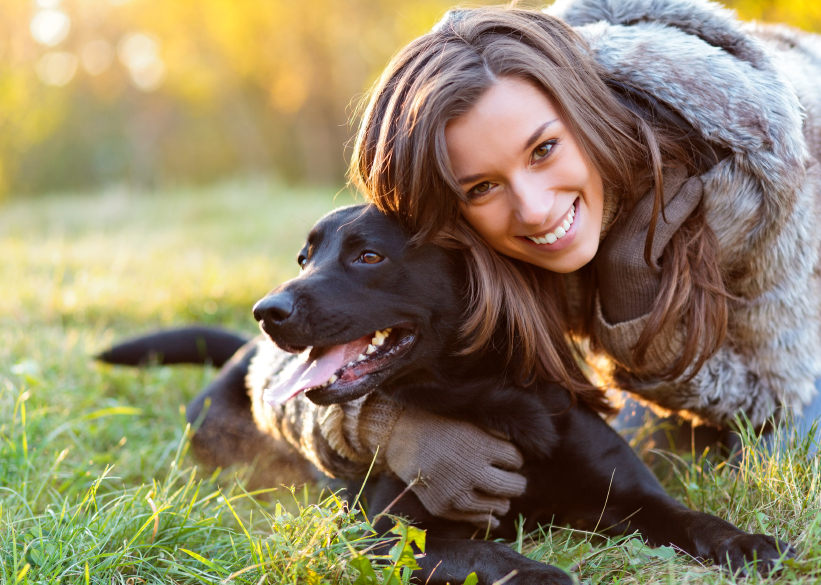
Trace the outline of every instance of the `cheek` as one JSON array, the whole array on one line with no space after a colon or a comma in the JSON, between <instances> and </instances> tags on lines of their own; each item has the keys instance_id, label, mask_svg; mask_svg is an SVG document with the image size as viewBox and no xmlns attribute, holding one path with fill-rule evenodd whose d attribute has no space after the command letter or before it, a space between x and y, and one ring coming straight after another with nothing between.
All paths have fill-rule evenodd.
<instances>
[{"instance_id":1,"label":"cheek","mask_svg":"<svg viewBox=\"0 0 821 585\"><path fill-rule=\"evenodd\" d=\"M460 211L462 216L473 229L485 240L493 246L493 240L498 238L507 232L505 218L508 216L496 205L490 204L472 206L460 205Z\"/></svg>"},{"instance_id":2,"label":"cheek","mask_svg":"<svg viewBox=\"0 0 821 585\"><path fill-rule=\"evenodd\" d=\"M591 189L587 202L588 212L590 219L588 227L594 234L597 242L601 232L602 227L604 208L604 197L601 186L600 180L597 188Z\"/></svg>"}]
</instances>

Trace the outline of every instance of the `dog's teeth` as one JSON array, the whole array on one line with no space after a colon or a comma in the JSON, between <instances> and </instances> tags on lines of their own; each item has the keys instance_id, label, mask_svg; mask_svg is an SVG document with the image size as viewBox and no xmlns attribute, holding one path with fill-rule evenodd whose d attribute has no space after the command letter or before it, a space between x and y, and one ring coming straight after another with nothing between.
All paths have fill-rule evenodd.
<instances>
[{"instance_id":1,"label":"dog's teeth","mask_svg":"<svg viewBox=\"0 0 821 585\"><path fill-rule=\"evenodd\" d=\"M335 374L334 373L325 384L326 386L334 383L338 380L338 376Z\"/></svg>"},{"instance_id":2,"label":"dog's teeth","mask_svg":"<svg viewBox=\"0 0 821 585\"><path fill-rule=\"evenodd\" d=\"M365 353L368 355L369 355L375 352L377 348L373 345L371 344L369 344L367 349Z\"/></svg>"},{"instance_id":3,"label":"dog's teeth","mask_svg":"<svg viewBox=\"0 0 821 585\"><path fill-rule=\"evenodd\" d=\"M385 337L381 335L381 332L376 332L375 336L372 340L372 344L375 346L381 346L385 339Z\"/></svg>"},{"instance_id":4,"label":"dog's teeth","mask_svg":"<svg viewBox=\"0 0 821 585\"><path fill-rule=\"evenodd\" d=\"M347 364L347 367L352 367L357 362L353 361Z\"/></svg>"},{"instance_id":5,"label":"dog's teeth","mask_svg":"<svg viewBox=\"0 0 821 585\"><path fill-rule=\"evenodd\" d=\"M386 328L384 331L384 335L387 337L390 333L392 330L392 328Z\"/></svg>"},{"instance_id":6,"label":"dog's teeth","mask_svg":"<svg viewBox=\"0 0 821 585\"><path fill-rule=\"evenodd\" d=\"M359 354L356 361L359 362L363 361L368 358L367 357L365 354Z\"/></svg>"}]
</instances>

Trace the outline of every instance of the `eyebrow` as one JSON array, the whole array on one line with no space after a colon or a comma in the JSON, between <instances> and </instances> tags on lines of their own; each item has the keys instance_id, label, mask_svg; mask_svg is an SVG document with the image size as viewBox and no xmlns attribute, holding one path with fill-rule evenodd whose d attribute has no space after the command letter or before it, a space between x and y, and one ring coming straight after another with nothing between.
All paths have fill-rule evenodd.
<instances>
[{"instance_id":1,"label":"eyebrow","mask_svg":"<svg viewBox=\"0 0 821 585\"><path fill-rule=\"evenodd\" d=\"M543 124L538 128L535 131L530 137L523 148L523 152L526 152L541 136L547 128L557 121L557 119L554 119Z\"/></svg>"},{"instance_id":2,"label":"eyebrow","mask_svg":"<svg viewBox=\"0 0 821 585\"><path fill-rule=\"evenodd\" d=\"M556 122L558 118L546 122L538 127L528 139L522 151L525 152L538 141L538 140L547 128ZM479 173L460 178L456 181L461 185L472 183L484 177L485 173Z\"/></svg>"}]
</instances>

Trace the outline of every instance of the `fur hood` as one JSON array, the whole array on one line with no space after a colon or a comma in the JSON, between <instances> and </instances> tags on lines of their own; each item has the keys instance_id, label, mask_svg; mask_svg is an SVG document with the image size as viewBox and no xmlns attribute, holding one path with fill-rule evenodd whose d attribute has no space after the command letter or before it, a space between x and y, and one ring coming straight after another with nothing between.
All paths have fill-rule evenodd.
<instances>
[{"instance_id":1,"label":"fur hood","mask_svg":"<svg viewBox=\"0 0 821 585\"><path fill-rule=\"evenodd\" d=\"M758 426L785 404L798 410L815 395L814 381L821 376L821 315L817 272L821 242L817 234L821 180L814 164L821 154L807 148L821 144L821 82L806 81L821 78L821 43L816 36L783 27L752 26L739 21L733 12L707 0L559 0L545 11L570 23L586 41L594 58L612 80L645 91L681 114L703 137L730 150L733 154L703 176L705 213L721 244L722 264L729 291L740 298L732 310L727 341L690 383L658 383L632 379L625 347L605 347L617 363L616 379L654 403L671 410L682 410L721 425L741 410ZM627 345L625 328L610 332L616 346Z\"/></svg>"},{"instance_id":2,"label":"fur hood","mask_svg":"<svg viewBox=\"0 0 821 585\"><path fill-rule=\"evenodd\" d=\"M803 109L787 79L777 69L764 44L749 34L731 11L703 0L560 0L547 11L573 25L589 43L594 57L617 81L643 89L676 110L708 139L732 149L740 169L754 177L776 196L787 199L803 181L807 153L802 134Z\"/></svg>"}]
</instances>

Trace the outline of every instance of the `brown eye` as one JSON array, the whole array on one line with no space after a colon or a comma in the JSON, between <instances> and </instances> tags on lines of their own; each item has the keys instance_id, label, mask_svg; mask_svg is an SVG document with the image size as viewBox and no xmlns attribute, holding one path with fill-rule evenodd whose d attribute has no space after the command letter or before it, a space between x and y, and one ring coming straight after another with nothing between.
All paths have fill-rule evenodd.
<instances>
[{"instance_id":1,"label":"brown eye","mask_svg":"<svg viewBox=\"0 0 821 585\"><path fill-rule=\"evenodd\" d=\"M475 186L468 191L468 198L477 198L487 193L491 190L492 186L490 182L485 181Z\"/></svg>"},{"instance_id":2,"label":"brown eye","mask_svg":"<svg viewBox=\"0 0 821 585\"><path fill-rule=\"evenodd\" d=\"M367 264L376 264L380 262L385 258L375 253L371 252L364 252L357 260L361 262Z\"/></svg>"},{"instance_id":3,"label":"brown eye","mask_svg":"<svg viewBox=\"0 0 821 585\"><path fill-rule=\"evenodd\" d=\"M556 144L556 140L548 140L537 147L533 152L531 158L531 162L537 162L548 157Z\"/></svg>"}]
</instances>

